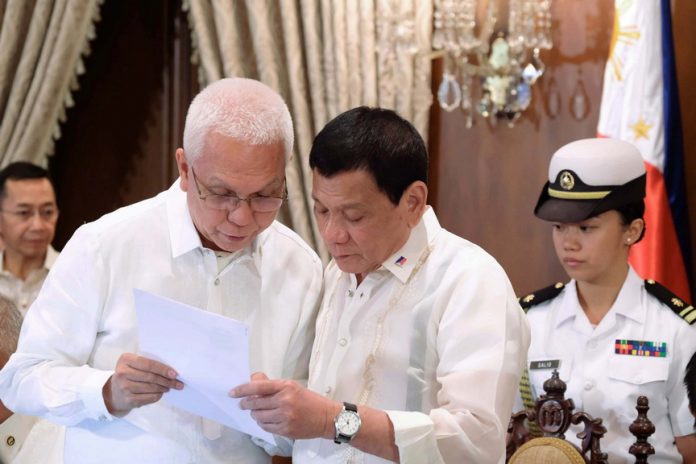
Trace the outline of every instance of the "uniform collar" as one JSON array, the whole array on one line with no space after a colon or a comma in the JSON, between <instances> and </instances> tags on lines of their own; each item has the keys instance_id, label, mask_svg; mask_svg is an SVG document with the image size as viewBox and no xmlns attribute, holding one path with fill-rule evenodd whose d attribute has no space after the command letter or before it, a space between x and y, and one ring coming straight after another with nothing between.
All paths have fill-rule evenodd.
<instances>
[{"instance_id":1,"label":"uniform collar","mask_svg":"<svg viewBox=\"0 0 696 464\"><path fill-rule=\"evenodd\" d=\"M642 289L644 282L633 269L629 266L628 274L620 292L612 308L616 308L616 313L640 323L645 322L647 308L641 302Z\"/></svg>"},{"instance_id":2,"label":"uniform collar","mask_svg":"<svg viewBox=\"0 0 696 464\"><path fill-rule=\"evenodd\" d=\"M172 250L172 258L177 258L193 250L199 249L204 250L200 236L191 218L187 202L186 193L180 189L180 179L177 179L169 189L166 194L167 212L167 218ZM246 256L251 258L258 270L260 267L261 253L259 247L260 237L264 234L268 233L268 229L257 236L251 244L243 249L233 253L234 256L233 261Z\"/></svg>"},{"instance_id":3,"label":"uniform collar","mask_svg":"<svg viewBox=\"0 0 696 464\"><path fill-rule=\"evenodd\" d=\"M418 224L413 228L407 241L399 250L382 263L382 267L390 272L395 276L403 283L408 280L421 256L424 251L442 229L432 208L428 205Z\"/></svg>"},{"instance_id":4,"label":"uniform collar","mask_svg":"<svg viewBox=\"0 0 696 464\"><path fill-rule=\"evenodd\" d=\"M641 303L641 289L643 282L630 265L627 276L616 299L605 318L614 315L620 315L640 323L644 323L646 316L646 309ZM573 279L566 286L556 322L556 328L570 318L577 318L577 316L584 315L577 293L576 281Z\"/></svg>"}]
</instances>

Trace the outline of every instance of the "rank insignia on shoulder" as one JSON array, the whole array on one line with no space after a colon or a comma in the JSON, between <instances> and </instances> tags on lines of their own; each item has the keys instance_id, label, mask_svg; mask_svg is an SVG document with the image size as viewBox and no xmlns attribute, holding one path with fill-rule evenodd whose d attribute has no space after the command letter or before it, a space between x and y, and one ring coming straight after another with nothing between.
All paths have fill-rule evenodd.
<instances>
[{"instance_id":1,"label":"rank insignia on shoulder","mask_svg":"<svg viewBox=\"0 0 696 464\"><path fill-rule=\"evenodd\" d=\"M669 307L673 312L690 324L694 324L696 321L696 310L693 305L690 304L681 299L668 289L656 281L650 279L645 281L645 289L652 295L662 303Z\"/></svg>"},{"instance_id":2,"label":"rank insignia on shoulder","mask_svg":"<svg viewBox=\"0 0 696 464\"><path fill-rule=\"evenodd\" d=\"M523 309L526 312L532 307L539 304L554 298L562 291L565 286L564 283L559 282L529 294L518 299L519 304Z\"/></svg>"}]
</instances>

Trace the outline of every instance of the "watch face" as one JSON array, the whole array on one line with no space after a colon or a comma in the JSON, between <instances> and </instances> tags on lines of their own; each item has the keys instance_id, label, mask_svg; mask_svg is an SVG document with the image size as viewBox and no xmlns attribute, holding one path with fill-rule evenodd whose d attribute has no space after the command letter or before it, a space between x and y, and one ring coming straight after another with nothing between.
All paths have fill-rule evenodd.
<instances>
[{"instance_id":1,"label":"watch face","mask_svg":"<svg viewBox=\"0 0 696 464\"><path fill-rule=\"evenodd\" d=\"M360 418L357 413L350 411L342 411L338 416L336 422L336 426L338 431L342 434L348 436L352 436L356 434L360 426L361 422Z\"/></svg>"}]
</instances>

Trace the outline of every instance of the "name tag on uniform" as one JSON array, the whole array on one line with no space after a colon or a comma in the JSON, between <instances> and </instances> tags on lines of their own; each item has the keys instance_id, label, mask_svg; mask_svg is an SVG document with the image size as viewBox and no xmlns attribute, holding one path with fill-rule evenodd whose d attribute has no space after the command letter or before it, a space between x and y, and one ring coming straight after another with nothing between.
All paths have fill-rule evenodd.
<instances>
[{"instance_id":1,"label":"name tag on uniform","mask_svg":"<svg viewBox=\"0 0 696 464\"><path fill-rule=\"evenodd\" d=\"M560 365L560 360L556 359L557 360L549 360L531 361L529 368L530 370L553 369L558 369Z\"/></svg>"},{"instance_id":2,"label":"name tag on uniform","mask_svg":"<svg viewBox=\"0 0 696 464\"><path fill-rule=\"evenodd\" d=\"M666 357L667 351L667 347L666 342L657 342L637 340L615 339L615 354L634 356L651 357Z\"/></svg>"}]
</instances>

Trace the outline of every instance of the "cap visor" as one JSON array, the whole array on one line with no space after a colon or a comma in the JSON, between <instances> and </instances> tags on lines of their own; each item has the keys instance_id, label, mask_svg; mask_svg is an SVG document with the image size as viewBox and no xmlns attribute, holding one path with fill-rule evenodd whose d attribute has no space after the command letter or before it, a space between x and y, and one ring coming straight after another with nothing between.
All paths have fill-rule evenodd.
<instances>
[{"instance_id":1,"label":"cap visor","mask_svg":"<svg viewBox=\"0 0 696 464\"><path fill-rule=\"evenodd\" d=\"M599 201L587 200L577 201L579 200L567 200L552 198L549 198L536 208L535 215L540 218L547 221L568 223L579 222L589 218L594 214Z\"/></svg>"}]
</instances>

